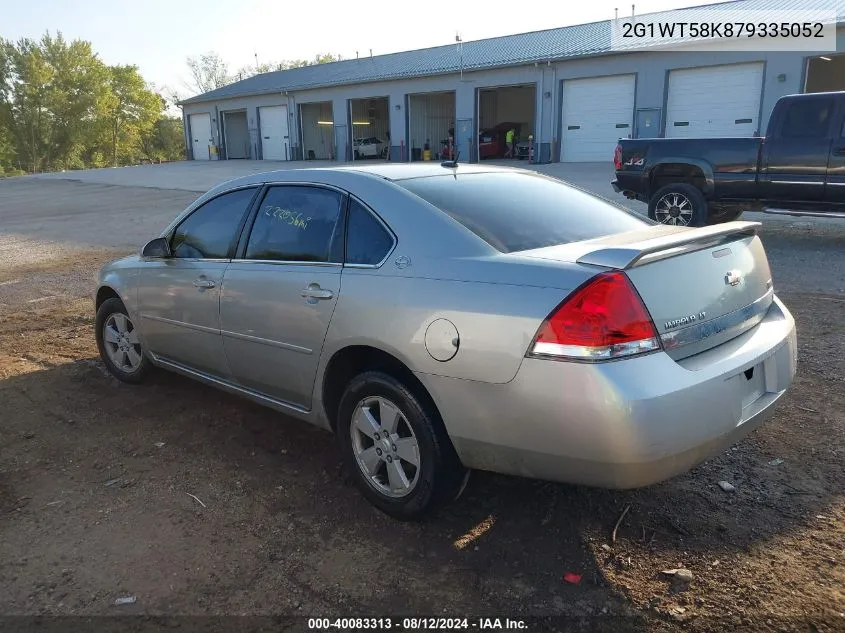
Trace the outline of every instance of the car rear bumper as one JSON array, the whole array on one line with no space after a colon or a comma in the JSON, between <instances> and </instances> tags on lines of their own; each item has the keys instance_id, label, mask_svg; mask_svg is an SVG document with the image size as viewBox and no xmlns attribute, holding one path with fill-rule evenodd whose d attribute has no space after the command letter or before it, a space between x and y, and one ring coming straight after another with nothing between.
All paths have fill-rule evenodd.
<instances>
[{"instance_id":1,"label":"car rear bumper","mask_svg":"<svg viewBox=\"0 0 845 633\"><path fill-rule=\"evenodd\" d=\"M772 415L774 404L791 384L795 372L797 343L794 319L777 298L763 322L752 330L720 346L679 362L662 352L614 362L589 364L526 358L512 382L498 385L418 374L435 399L459 456L467 467L537 478L611 488L634 488L658 482L684 472L740 440Z\"/></svg>"}]
</instances>

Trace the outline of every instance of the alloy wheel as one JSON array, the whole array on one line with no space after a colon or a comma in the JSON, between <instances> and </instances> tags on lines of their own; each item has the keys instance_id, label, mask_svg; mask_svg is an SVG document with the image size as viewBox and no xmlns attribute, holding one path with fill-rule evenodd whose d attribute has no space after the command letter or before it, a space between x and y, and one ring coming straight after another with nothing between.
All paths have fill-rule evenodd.
<instances>
[{"instance_id":1,"label":"alloy wheel","mask_svg":"<svg viewBox=\"0 0 845 633\"><path fill-rule=\"evenodd\" d=\"M121 371L127 373L132 373L138 370L142 362L143 358L141 347L134 325L129 317L116 311L107 318L103 327L103 342L105 351L113 365Z\"/></svg>"},{"instance_id":2,"label":"alloy wheel","mask_svg":"<svg viewBox=\"0 0 845 633\"><path fill-rule=\"evenodd\" d=\"M655 207L654 214L657 221L664 224L682 226L689 226L693 217L693 207L691 202L685 195L678 193L668 193L660 198Z\"/></svg>"},{"instance_id":3,"label":"alloy wheel","mask_svg":"<svg viewBox=\"0 0 845 633\"><path fill-rule=\"evenodd\" d=\"M352 415L350 433L355 460L370 485L382 494L395 498L405 497L413 491L419 479L420 469L420 457L419 444L412 428L399 408L393 402L382 397L368 397L359 402Z\"/></svg>"}]
</instances>

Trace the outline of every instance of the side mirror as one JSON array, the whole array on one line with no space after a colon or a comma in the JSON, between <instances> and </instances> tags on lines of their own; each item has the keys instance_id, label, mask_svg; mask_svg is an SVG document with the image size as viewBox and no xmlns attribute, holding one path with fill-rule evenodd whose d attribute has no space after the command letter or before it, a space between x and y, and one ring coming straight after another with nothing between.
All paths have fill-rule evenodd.
<instances>
[{"instance_id":1,"label":"side mirror","mask_svg":"<svg viewBox=\"0 0 845 633\"><path fill-rule=\"evenodd\" d=\"M162 237L158 237L147 243L143 248L141 254L143 257L154 258L166 258L172 256L167 238Z\"/></svg>"}]
</instances>

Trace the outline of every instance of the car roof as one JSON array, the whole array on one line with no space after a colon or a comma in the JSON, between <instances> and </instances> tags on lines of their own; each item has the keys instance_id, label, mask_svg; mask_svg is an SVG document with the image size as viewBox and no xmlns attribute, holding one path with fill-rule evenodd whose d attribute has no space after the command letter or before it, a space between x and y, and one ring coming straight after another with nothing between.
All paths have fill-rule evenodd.
<instances>
[{"instance_id":1,"label":"car roof","mask_svg":"<svg viewBox=\"0 0 845 633\"><path fill-rule=\"evenodd\" d=\"M380 161L374 164L356 164L339 166L286 169L255 173L223 182L214 187L197 199L192 206L225 191L240 187L276 182L332 182L343 176L355 176L380 179L395 182L415 178L493 173L510 173L537 174L533 171L519 168L460 163L455 167L441 165L438 161L419 163L388 163Z\"/></svg>"},{"instance_id":2,"label":"car roof","mask_svg":"<svg viewBox=\"0 0 845 633\"><path fill-rule=\"evenodd\" d=\"M298 169L299 172L357 172L371 175L391 181L397 181L412 178L461 174L498 173L529 172L529 170L501 166L460 163L456 167L444 166L438 161L420 163L383 163L360 165L351 165ZM276 170L254 174L247 177L252 182L283 180L293 170Z\"/></svg>"}]
</instances>

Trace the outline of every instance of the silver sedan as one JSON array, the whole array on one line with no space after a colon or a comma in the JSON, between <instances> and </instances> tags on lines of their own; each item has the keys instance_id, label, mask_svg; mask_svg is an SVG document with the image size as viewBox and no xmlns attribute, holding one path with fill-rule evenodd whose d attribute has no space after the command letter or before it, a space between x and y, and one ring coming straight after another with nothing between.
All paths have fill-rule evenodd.
<instances>
[{"instance_id":1,"label":"silver sedan","mask_svg":"<svg viewBox=\"0 0 845 633\"><path fill-rule=\"evenodd\" d=\"M204 194L137 254L106 265L100 272L96 298L96 337L106 367L123 382L140 382L154 367L171 370L239 394L336 433L342 455L368 501L397 518L417 518L458 497L472 468L612 488L640 487L680 474L735 442L761 423L791 383L796 369L796 331L792 316L774 294L768 262L754 222L735 222L695 229L659 225L561 181L527 171L465 165L433 164L276 171L227 182Z\"/></svg>"}]
</instances>

